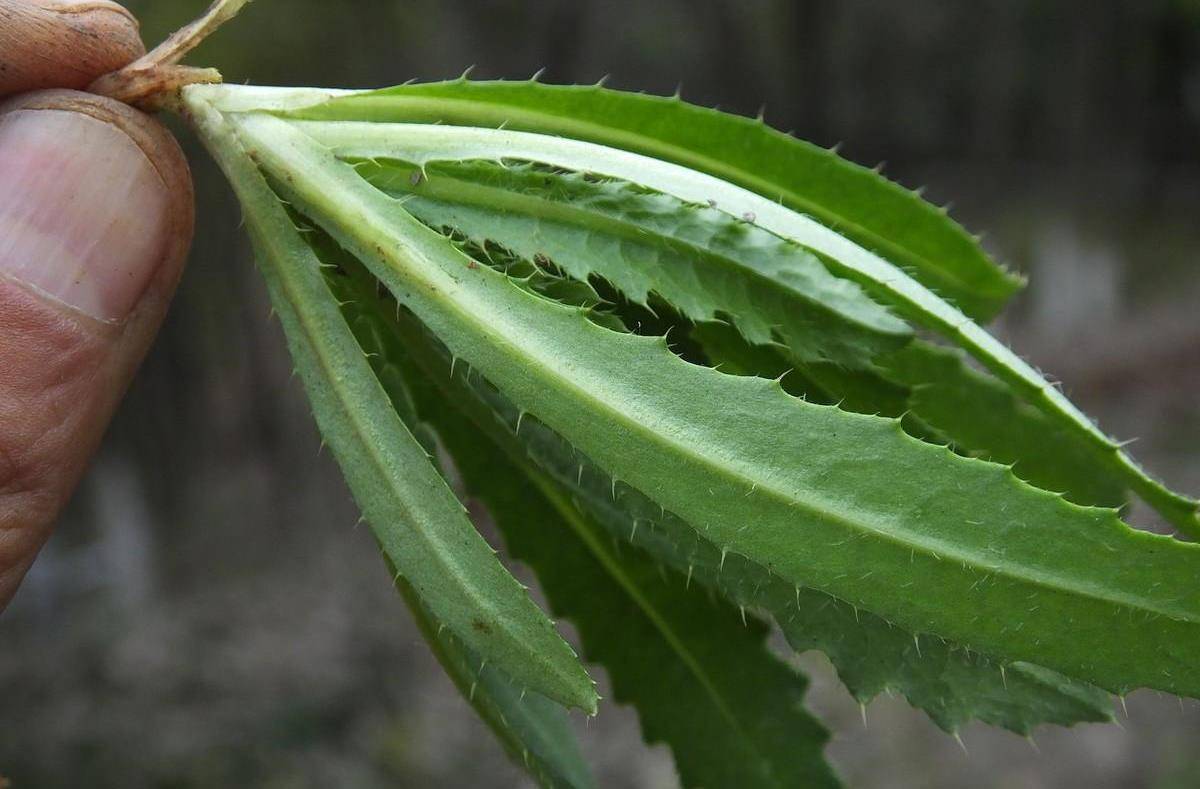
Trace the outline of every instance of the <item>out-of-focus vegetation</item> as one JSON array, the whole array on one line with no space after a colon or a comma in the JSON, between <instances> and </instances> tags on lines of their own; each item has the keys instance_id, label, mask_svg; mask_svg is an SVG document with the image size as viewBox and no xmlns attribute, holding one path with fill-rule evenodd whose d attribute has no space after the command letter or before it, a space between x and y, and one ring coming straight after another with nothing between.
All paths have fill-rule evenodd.
<instances>
[{"instance_id":1,"label":"out-of-focus vegetation","mask_svg":"<svg viewBox=\"0 0 1200 789\"><path fill-rule=\"evenodd\" d=\"M1200 267L1200 5L1186 1L1088 3L990 0L980 3L627 0L260 0L191 59L220 67L230 81L359 87L452 76L475 63L479 77L524 77L545 66L549 82L591 82L608 73L614 86L670 94L681 82L687 99L752 114L765 104L767 120L869 165L886 158L888 174L942 202L955 198L955 213L1001 257L1030 274L1033 283L999 333L1054 375L1111 433L1142 437L1137 454L1179 489L1200 490ZM0 617L0 772L21 787L356 786L514 786L523 781L438 670L397 600L329 458L319 456L317 439L241 235L229 189L190 138L199 199L199 236L175 310L76 502L12 607ZM831 753L855 786L1193 786L1200 708L1146 695L1132 697L1125 725L1036 734L1040 753L1013 736L980 728L964 734L969 756L900 701L876 701L856 727L861 712L828 680L812 693L813 702L840 735ZM604 786L670 786L671 770L664 752L633 762L627 756L636 723L624 711L608 708L581 733ZM204 0L130 2L151 45L204 7ZM805 665L829 678L822 658Z\"/></svg>"}]
</instances>

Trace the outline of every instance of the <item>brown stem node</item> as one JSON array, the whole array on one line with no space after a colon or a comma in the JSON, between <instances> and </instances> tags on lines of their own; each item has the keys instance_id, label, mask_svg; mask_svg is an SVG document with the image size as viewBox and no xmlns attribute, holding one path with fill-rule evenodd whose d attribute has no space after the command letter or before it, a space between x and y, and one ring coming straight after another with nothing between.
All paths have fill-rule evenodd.
<instances>
[{"instance_id":1,"label":"brown stem node","mask_svg":"<svg viewBox=\"0 0 1200 789\"><path fill-rule=\"evenodd\" d=\"M88 86L88 92L104 95L145 110L157 110L187 84L216 83L223 81L217 69L180 66L179 61L224 23L233 18L250 0L215 0L203 15L177 31L151 51L123 68L100 77Z\"/></svg>"}]
</instances>

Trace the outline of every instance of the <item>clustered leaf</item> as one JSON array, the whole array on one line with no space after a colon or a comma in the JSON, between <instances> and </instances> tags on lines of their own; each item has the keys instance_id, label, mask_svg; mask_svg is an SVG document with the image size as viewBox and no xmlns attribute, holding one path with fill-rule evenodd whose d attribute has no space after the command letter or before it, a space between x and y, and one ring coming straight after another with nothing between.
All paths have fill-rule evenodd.
<instances>
[{"instance_id":1,"label":"clustered leaf","mask_svg":"<svg viewBox=\"0 0 1200 789\"><path fill-rule=\"evenodd\" d=\"M498 392L465 366L450 372L451 358L413 319L402 314L388 322L389 308L376 306L376 319L391 324L386 334L396 336L427 380L442 390L442 400L468 416L478 430L491 436L511 437L521 443L528 461L570 493L576 505L609 531L612 538L629 541L683 576L687 587L703 585L716 590L743 610L752 609L773 617L795 650L820 649L832 660L851 693L864 705L885 689L900 692L944 729L954 733L973 718L1026 735L1038 724L1112 720L1112 705L1106 693L1039 667L1021 663L1005 665L936 637L908 632L815 590L793 587L741 556L724 554L686 524L627 486L615 487L613 481L537 420L527 419Z\"/></svg>"},{"instance_id":2,"label":"clustered leaf","mask_svg":"<svg viewBox=\"0 0 1200 789\"><path fill-rule=\"evenodd\" d=\"M794 650L821 649L860 702L894 689L951 733L973 718L1025 734L1038 724L1111 720L1110 693L1146 687L1200 697L1200 546L1130 529L1115 510L1134 491L1185 533L1200 534L1196 503L1156 482L1036 372L966 316L989 319L1020 284L939 209L872 173L760 124L667 99L589 88L457 81L358 93L207 86L185 89L186 109L239 193L267 282L320 427L396 574L398 586L448 672L507 747L544 786L590 785L558 703L591 709L596 698L582 667L468 522L434 456L448 453L470 496L484 502L513 556L533 568L552 610L577 625L586 659L607 669L617 700L637 707L647 741L668 743L685 786L830 785L837 781L819 755L827 734L802 707L805 679L767 650L763 620L775 622ZM917 337L914 328L939 333L943 344Z\"/></svg>"},{"instance_id":3,"label":"clustered leaf","mask_svg":"<svg viewBox=\"0 0 1200 789\"><path fill-rule=\"evenodd\" d=\"M335 123L314 121L302 125L306 132L341 155L365 157L389 156L417 163L440 160L526 158L557 167L621 178L691 202L712 204L819 254L832 272L857 282L905 317L959 345L1019 395L1088 447L1095 457L1176 527L1191 536L1200 536L1200 503L1170 490L1147 474L1116 442L1100 430L1051 383L962 312L900 266L852 240L855 221L831 219L826 225L785 206L786 194L771 184L786 136L738 133L739 121L713 112L705 122L666 124L646 120L646 97L594 88L560 87L523 83L477 83L461 80L424 86L412 85L347 96L314 106L291 109L289 115L299 118L343 118ZM912 227L928 227L930 207L917 200L891 200L882 186L876 190L877 204L853 202L864 216L889 215ZM563 121L562 106L589 102L605 107L604 123L582 110L588 122ZM921 233L922 238L963 241L961 230L943 218L934 224L949 226ZM836 170L829 174L837 188L852 193L873 182L870 176L839 178ZM730 149L730 157L742 159L745 171L730 176L730 159L715 159L706 153L715 145ZM437 102L428 94L436 94L445 105L435 130L418 124ZM923 265L956 269L959 256L949 253L943 258L923 258ZM537 125L539 131L579 135L575 138L508 131ZM499 124L505 131L469 126L447 126L441 124ZM585 143L581 138L611 144L613 149ZM663 158L637 155L640 150ZM906 233L896 227L896 238Z\"/></svg>"}]
</instances>

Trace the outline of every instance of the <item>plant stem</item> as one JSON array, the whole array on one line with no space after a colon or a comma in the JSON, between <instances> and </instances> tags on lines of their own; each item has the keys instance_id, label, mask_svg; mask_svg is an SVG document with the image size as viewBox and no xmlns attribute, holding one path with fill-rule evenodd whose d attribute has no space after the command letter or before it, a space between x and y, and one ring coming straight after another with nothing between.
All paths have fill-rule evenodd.
<instances>
[{"instance_id":1,"label":"plant stem","mask_svg":"<svg viewBox=\"0 0 1200 789\"><path fill-rule=\"evenodd\" d=\"M158 109L184 86L191 84L222 82L221 74L215 69L180 66L179 61L222 25L238 14L252 0L215 0L203 15L178 30L147 54L119 70L99 77L86 90L148 110Z\"/></svg>"}]
</instances>

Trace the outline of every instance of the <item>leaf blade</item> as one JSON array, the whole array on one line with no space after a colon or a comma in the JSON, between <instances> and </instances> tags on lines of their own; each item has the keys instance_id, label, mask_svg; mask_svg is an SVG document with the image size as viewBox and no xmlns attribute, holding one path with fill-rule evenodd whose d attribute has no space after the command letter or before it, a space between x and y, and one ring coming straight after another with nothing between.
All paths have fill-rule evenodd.
<instances>
[{"instance_id":1,"label":"leaf blade","mask_svg":"<svg viewBox=\"0 0 1200 789\"><path fill-rule=\"evenodd\" d=\"M524 768L546 789L591 789L595 783L581 754L564 709L538 693L523 693L496 670L487 671L486 663L439 624L411 586L401 578L397 581L399 590L409 607L419 628L441 665L461 693L498 738L512 759Z\"/></svg>"},{"instance_id":2,"label":"leaf blade","mask_svg":"<svg viewBox=\"0 0 1200 789\"><path fill-rule=\"evenodd\" d=\"M644 305L653 293L694 321L711 321L722 315L754 343L772 342L777 334L803 361L826 361L855 368L869 367L876 356L902 347L912 336L908 326L871 300L854 283L833 277L808 251L707 206L695 206L626 183L481 162L428 164L419 168L398 163L361 162L357 168L367 180L393 196L405 198L406 209L431 227L451 227L476 243L493 242L530 261L547 259L585 283L591 275L603 278L634 303Z\"/></svg>"},{"instance_id":3,"label":"leaf blade","mask_svg":"<svg viewBox=\"0 0 1200 789\"><path fill-rule=\"evenodd\" d=\"M469 393L442 385L467 375L463 369L449 376L445 367L425 376L415 361L428 341L421 332L407 331L375 292L374 279L343 253L336 258L349 275L342 286L360 338L381 378L389 381L393 400L406 403L407 421L432 426L470 493L486 505L514 557L527 563L536 573L555 612L574 621L582 636L586 656L607 668L619 700L637 707L647 741L669 744L685 786L837 786L837 782L821 754L828 734L803 708L805 678L772 656L766 648L763 627L747 627L730 605L687 591L683 578L668 573L635 550L621 551L598 526L568 499L568 492L532 465L519 441L493 421L486 430L467 422Z\"/></svg>"},{"instance_id":4,"label":"leaf blade","mask_svg":"<svg viewBox=\"0 0 1200 789\"><path fill-rule=\"evenodd\" d=\"M561 135L634 151L713 175L811 216L911 271L929 287L957 304L973 317L988 320L1024 282L991 261L975 240L940 210L869 169L852 164L829 151L781 133L760 122L691 105L677 99L618 92L590 86L555 86L534 82L479 82L463 79L445 82L416 84L351 96L295 113L298 118L337 119L352 116L518 129Z\"/></svg>"},{"instance_id":5,"label":"leaf blade","mask_svg":"<svg viewBox=\"0 0 1200 789\"><path fill-rule=\"evenodd\" d=\"M1069 724L1113 721L1111 701L1105 693L1031 664L1004 664L935 637L915 635L817 591L790 586L764 568L736 555L725 556L692 528L627 486L616 484L538 420L526 419L476 374L460 368L451 373L449 358L413 319L401 316L389 324L402 339L407 354L442 394L442 401L464 412L486 435L518 440L540 472L571 493L573 501L616 539L630 542L686 578L685 584L706 584L745 609L769 611L795 650L819 649L829 657L852 695L864 705L884 690L897 690L947 732L955 732L974 718L1025 735L1041 723Z\"/></svg>"},{"instance_id":6,"label":"leaf blade","mask_svg":"<svg viewBox=\"0 0 1200 789\"><path fill-rule=\"evenodd\" d=\"M765 651L765 628L745 626L733 608L686 590L683 577L663 570L633 548L617 554L611 541L566 499L552 482L525 468L526 485L500 475L500 456L481 451L481 438L470 433L456 435L444 426L440 430L472 490L483 498L503 531L514 556L533 567L555 611L578 625L588 659L604 665L612 678L616 700L636 706L647 741L670 745L684 786L837 786L821 755L827 732L802 709L805 680ZM548 537L544 528L557 521L558 540Z\"/></svg>"},{"instance_id":7,"label":"leaf blade","mask_svg":"<svg viewBox=\"0 0 1200 789\"><path fill-rule=\"evenodd\" d=\"M1200 538L1200 502L1171 490L1144 469L1036 370L957 309L939 297L895 265L824 226L777 203L706 174L617 149L606 149L576 140L503 130L362 122L293 121L296 125L345 156L394 156L420 162L448 159L512 157L529 159L582 172L593 172L634 182L693 203L714 202L733 216L752 216L756 225L818 253L833 272L856 282L907 318L939 334L967 351L1023 399L1045 413L1063 429L1089 445L1106 466L1177 529L1192 537Z\"/></svg>"},{"instance_id":8,"label":"leaf blade","mask_svg":"<svg viewBox=\"0 0 1200 789\"><path fill-rule=\"evenodd\" d=\"M680 361L659 340L617 334L590 323L583 315L516 288L503 275L473 263L290 123L258 115L238 118L239 132L260 147L260 164L288 182L288 195L359 258L459 356L481 371L521 407L532 411L606 469L706 531L723 549L740 552L774 570L919 631L932 632L1009 659L1034 661L1119 692L1143 685L1185 694L1200 694L1200 670L1189 657L1200 644L1200 607L1193 591L1200 547L1130 530L1111 511L1082 508L1020 482L1004 467L958 457L906 436L896 423L791 400L773 382L728 376ZM754 529L740 529L749 497L759 513ZM976 501L1005 502L1007 506L978 512ZM1020 627L1011 627L1008 611L1020 614ZM911 588L920 593L896 596L894 588Z\"/></svg>"},{"instance_id":9,"label":"leaf blade","mask_svg":"<svg viewBox=\"0 0 1200 789\"><path fill-rule=\"evenodd\" d=\"M242 203L257 256L319 426L388 559L402 571L434 614L473 648L502 666L514 677L553 698L589 710L594 709L596 694L583 668L546 617L494 557L493 552L469 523L461 505L430 463L424 449L403 425L364 358L320 272L320 261L300 237L281 204L219 113L199 101L191 106L207 146L227 174Z\"/></svg>"}]
</instances>

